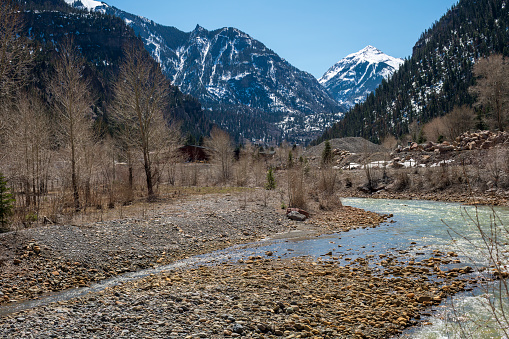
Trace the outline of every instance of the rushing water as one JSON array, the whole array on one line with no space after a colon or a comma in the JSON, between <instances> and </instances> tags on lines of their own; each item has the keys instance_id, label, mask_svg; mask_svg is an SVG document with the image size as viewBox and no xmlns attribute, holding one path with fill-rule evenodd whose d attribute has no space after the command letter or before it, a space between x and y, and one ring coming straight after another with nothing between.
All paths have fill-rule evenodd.
<instances>
[{"instance_id":1,"label":"rushing water","mask_svg":"<svg viewBox=\"0 0 509 339\"><path fill-rule=\"evenodd\" d=\"M508 263L508 253L509 231L504 225L509 225L509 208L499 208L463 206L459 204L423 201L406 201L363 199L344 199L343 204L349 205L381 213L393 213L397 222L387 241L390 241L395 233L402 238L395 242L401 243L413 241L422 246L427 246L445 251L457 251L463 263L479 267L489 264L486 248L482 240L478 226L489 235L499 232L505 239L498 240L505 244L499 253L499 260L506 264ZM471 292L465 292L448 299L446 303L436 308L432 316L426 321L432 324L412 329L403 334L401 338L429 339L462 338L506 338L509 328L501 329L508 324L507 320L500 324L493 315L495 310L502 319L504 311L509 317L509 306L508 293L500 289L504 285L497 281L482 288L478 288Z\"/></svg>"},{"instance_id":2,"label":"rushing water","mask_svg":"<svg viewBox=\"0 0 509 339\"><path fill-rule=\"evenodd\" d=\"M452 203L406 200L360 199L343 199L343 204L381 213L394 215L390 223L386 223L376 228L359 229L300 241L267 239L257 243L237 246L205 255L195 257L166 266L113 278L86 288L70 290L36 300L0 307L0 316L61 300L66 300L151 274L182 267L190 267L227 261L234 262L249 256L262 255L269 251L276 257L286 258L306 256L328 260L334 255L343 264L360 256L384 254L398 252L403 255L425 259L431 256L433 250L454 251L459 255L463 265L484 266L487 262L476 224L482 225L485 229L492 225L493 229L500 230L503 225L509 225L509 208L497 208L493 210L487 207L474 208ZM502 338L500 331L488 329L494 324L491 313L484 307L488 295L483 290L477 289L474 296L469 292L462 293L449 300L449 304L436 307L432 317L426 320L432 324L408 331L401 338L424 338L429 339L460 338L463 330L473 333L472 338ZM503 299L499 303L506 303L505 307L497 306L499 310L509 310L508 301Z\"/></svg>"}]
</instances>

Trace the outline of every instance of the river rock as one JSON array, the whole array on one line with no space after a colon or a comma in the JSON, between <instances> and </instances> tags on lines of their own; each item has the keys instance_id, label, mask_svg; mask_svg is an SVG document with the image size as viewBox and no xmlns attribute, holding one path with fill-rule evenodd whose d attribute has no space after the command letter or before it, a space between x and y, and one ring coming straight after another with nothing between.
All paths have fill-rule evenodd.
<instances>
[{"instance_id":1,"label":"river rock","mask_svg":"<svg viewBox=\"0 0 509 339\"><path fill-rule=\"evenodd\" d=\"M308 219L310 215L309 212L306 211L302 209L298 208L288 208L286 211L287 215L288 214L293 211L295 211L306 216Z\"/></svg>"},{"instance_id":2,"label":"river rock","mask_svg":"<svg viewBox=\"0 0 509 339\"><path fill-rule=\"evenodd\" d=\"M432 297L428 296L418 296L417 299L418 302L421 303L428 302L432 301Z\"/></svg>"},{"instance_id":3,"label":"river rock","mask_svg":"<svg viewBox=\"0 0 509 339\"><path fill-rule=\"evenodd\" d=\"M234 323L232 327L232 331L235 333L242 334L244 332L244 328L241 324L237 323Z\"/></svg>"},{"instance_id":4,"label":"river rock","mask_svg":"<svg viewBox=\"0 0 509 339\"><path fill-rule=\"evenodd\" d=\"M296 211L292 211L287 214L287 216L288 218L295 221L304 221L308 218L305 215L300 213Z\"/></svg>"}]
</instances>

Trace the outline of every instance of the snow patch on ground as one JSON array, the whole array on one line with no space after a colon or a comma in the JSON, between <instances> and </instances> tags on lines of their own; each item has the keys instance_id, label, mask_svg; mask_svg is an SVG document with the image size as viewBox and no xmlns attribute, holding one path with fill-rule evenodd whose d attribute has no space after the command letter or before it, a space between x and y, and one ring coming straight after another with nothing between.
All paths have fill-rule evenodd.
<instances>
[{"instance_id":1,"label":"snow patch on ground","mask_svg":"<svg viewBox=\"0 0 509 339\"><path fill-rule=\"evenodd\" d=\"M207 86L206 89L210 94L218 98L222 98L228 94L228 92L224 87L214 86Z\"/></svg>"}]
</instances>

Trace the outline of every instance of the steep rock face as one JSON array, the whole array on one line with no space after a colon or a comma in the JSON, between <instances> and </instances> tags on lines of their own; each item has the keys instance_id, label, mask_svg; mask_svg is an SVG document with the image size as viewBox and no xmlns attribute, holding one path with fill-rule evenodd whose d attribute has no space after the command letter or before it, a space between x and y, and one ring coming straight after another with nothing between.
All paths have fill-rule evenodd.
<instances>
[{"instance_id":1,"label":"steep rock face","mask_svg":"<svg viewBox=\"0 0 509 339\"><path fill-rule=\"evenodd\" d=\"M240 30L230 27L209 31L199 26L189 33L183 32L173 27L163 26L145 18L130 14L94 0L65 0L71 5L101 12L122 18L143 40L147 49L161 65L164 72L183 92L198 98L209 113L211 119L234 134L250 139L287 139L293 141L306 141L315 137L334 122L339 121L346 108L338 104L311 74L299 70L261 43ZM230 112L242 112L247 114L234 114ZM246 132L245 125L251 125Z\"/></svg>"},{"instance_id":2,"label":"steep rock face","mask_svg":"<svg viewBox=\"0 0 509 339\"><path fill-rule=\"evenodd\" d=\"M178 49L179 65L172 73L174 82L180 86L184 92L200 91L197 96L205 103L212 106L217 102L224 104L239 104L283 114L302 113L306 115L320 112L327 113L338 109L337 105L310 74L298 70L262 44L235 28L225 28L210 32L198 26L190 35L187 43Z\"/></svg>"},{"instance_id":3,"label":"steep rock face","mask_svg":"<svg viewBox=\"0 0 509 339\"><path fill-rule=\"evenodd\" d=\"M382 81L384 79L388 79L401 65L404 61L401 59L389 56L372 46L368 46L358 52L351 54L341 60L329 69L319 80L319 81L339 103L344 105L349 108L353 107L355 104L363 102L368 94L374 91Z\"/></svg>"}]
</instances>

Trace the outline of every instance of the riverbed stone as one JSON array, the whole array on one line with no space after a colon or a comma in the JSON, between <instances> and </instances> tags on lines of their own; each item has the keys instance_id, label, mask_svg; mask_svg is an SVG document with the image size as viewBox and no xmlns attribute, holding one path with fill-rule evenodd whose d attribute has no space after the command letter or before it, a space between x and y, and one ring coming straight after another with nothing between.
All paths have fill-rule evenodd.
<instances>
[{"instance_id":1,"label":"riverbed stone","mask_svg":"<svg viewBox=\"0 0 509 339\"><path fill-rule=\"evenodd\" d=\"M287 216L290 220L299 221L304 221L308 218L305 215L300 213L296 211L290 211L287 215Z\"/></svg>"},{"instance_id":2,"label":"riverbed stone","mask_svg":"<svg viewBox=\"0 0 509 339\"><path fill-rule=\"evenodd\" d=\"M0 322L0 338L5 333L51 333L61 337L82 338L116 336L137 337L212 338L244 336L248 338L281 336L339 338L360 336L376 338L389 337L413 324L407 319L416 319L431 306L418 301L418 297L452 293L467 284L453 276L444 278L449 289L442 289L445 284L434 281L438 272L431 268L422 271L408 268L408 254L392 250L381 256L354 257L357 249L345 250L350 256L323 257L319 259L255 256L244 258L237 264L216 262L198 267L174 268L81 297L60 302L58 306L70 312L58 313L54 307L40 307L8 316L5 322ZM234 212L227 216L212 208L207 212L199 214L201 219L186 224L192 217L182 210L183 217L176 218L163 213L152 220L127 220L92 225L88 228L54 226L67 237L85 242L98 252L84 257L75 257L65 252L60 259L33 256L23 259L42 268L36 272L44 274L41 282L36 278L20 281L14 276L5 294L23 295L30 287L47 282L46 290L95 281L93 277L115 275L132 265L136 271L142 266L166 263L243 241L245 222L250 223L249 234L260 232L260 236L290 229L295 223L289 222L280 214L274 213L273 223L250 221ZM385 220L383 216L346 208L341 212L318 215L307 221L324 233L352 229L358 227L376 225ZM129 238L136 234L135 242L117 243L120 234ZM109 240L106 252L101 252L101 240ZM216 242L214 234L227 234ZM432 255L429 250L424 250L427 259ZM434 299L426 301L433 304L441 301ZM198 241L182 236L188 234ZM17 318L27 319L21 322Z\"/></svg>"}]
</instances>

